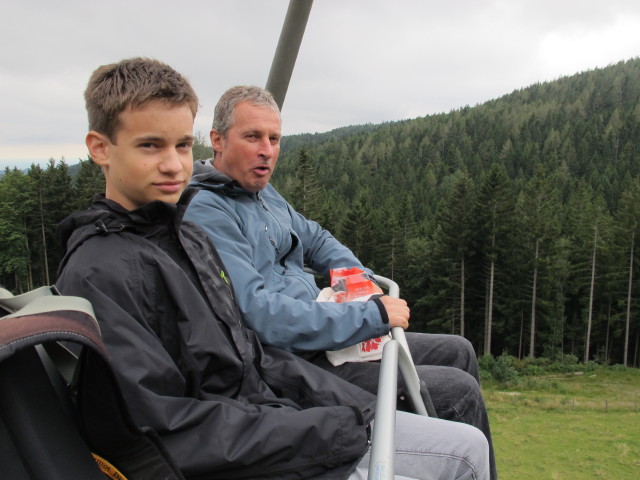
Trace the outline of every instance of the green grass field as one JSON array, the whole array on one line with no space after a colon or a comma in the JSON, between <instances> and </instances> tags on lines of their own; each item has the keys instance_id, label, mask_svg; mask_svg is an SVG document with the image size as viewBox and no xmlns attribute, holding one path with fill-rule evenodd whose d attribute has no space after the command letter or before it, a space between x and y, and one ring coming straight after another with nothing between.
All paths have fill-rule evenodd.
<instances>
[{"instance_id":1,"label":"green grass field","mask_svg":"<svg viewBox=\"0 0 640 480\"><path fill-rule=\"evenodd\" d=\"M511 387L492 381L483 381L483 390L489 412L500 480L584 480L589 479L640 480L640 369L596 368L586 373L539 376L521 376Z\"/></svg>"}]
</instances>

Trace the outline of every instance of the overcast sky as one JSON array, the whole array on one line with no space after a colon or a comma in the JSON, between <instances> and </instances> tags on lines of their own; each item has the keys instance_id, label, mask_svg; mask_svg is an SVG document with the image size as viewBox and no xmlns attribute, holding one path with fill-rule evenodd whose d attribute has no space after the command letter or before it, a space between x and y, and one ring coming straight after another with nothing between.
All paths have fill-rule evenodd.
<instances>
[{"instance_id":1,"label":"overcast sky","mask_svg":"<svg viewBox=\"0 0 640 480\"><path fill-rule=\"evenodd\" d=\"M283 134L323 132L342 126L407 119L479 104L523 87L640 56L640 0L315 0L283 109ZM70 165L87 156L84 141L87 125L82 95L89 76L97 66L133 56L153 57L166 62L189 78L199 96L201 105L194 131L208 135L215 102L228 87L238 84L265 85L289 0L111 0L97 3L84 0L3 0L0 9L3 26L0 30L0 166L28 167L32 161L65 158Z\"/></svg>"}]
</instances>

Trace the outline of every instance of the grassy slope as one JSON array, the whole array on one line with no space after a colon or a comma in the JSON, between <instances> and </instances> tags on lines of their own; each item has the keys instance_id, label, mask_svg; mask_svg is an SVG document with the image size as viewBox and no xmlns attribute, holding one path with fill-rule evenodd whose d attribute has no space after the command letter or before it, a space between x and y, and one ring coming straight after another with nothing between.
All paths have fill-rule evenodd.
<instances>
[{"instance_id":1,"label":"grassy slope","mask_svg":"<svg viewBox=\"0 0 640 480\"><path fill-rule=\"evenodd\" d=\"M636 369L598 369L585 375L565 375L538 377L521 377L517 385L508 388L486 381L483 388L489 412L501 480L584 479L640 480L640 371Z\"/></svg>"}]
</instances>

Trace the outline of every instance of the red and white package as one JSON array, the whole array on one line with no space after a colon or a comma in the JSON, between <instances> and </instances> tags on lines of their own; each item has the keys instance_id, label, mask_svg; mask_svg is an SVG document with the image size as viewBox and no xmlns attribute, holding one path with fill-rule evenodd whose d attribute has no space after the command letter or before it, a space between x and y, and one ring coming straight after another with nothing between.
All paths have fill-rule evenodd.
<instances>
[{"instance_id":1,"label":"red and white package","mask_svg":"<svg viewBox=\"0 0 640 480\"><path fill-rule=\"evenodd\" d=\"M330 271L330 281L331 287L321 291L317 301L327 301L339 303L354 301L367 301L377 290L375 285L366 272L356 267L352 268L338 268ZM340 350L326 352L327 357L332 365L337 366L347 362L361 362L378 360L382 358L382 350L385 343L390 339L390 334L380 337L370 339Z\"/></svg>"}]
</instances>

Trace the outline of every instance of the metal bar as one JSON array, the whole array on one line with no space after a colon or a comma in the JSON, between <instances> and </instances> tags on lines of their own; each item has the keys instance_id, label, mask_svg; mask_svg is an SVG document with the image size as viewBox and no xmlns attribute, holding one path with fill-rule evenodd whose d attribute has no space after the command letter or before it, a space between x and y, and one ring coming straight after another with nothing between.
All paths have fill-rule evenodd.
<instances>
[{"instance_id":1,"label":"metal bar","mask_svg":"<svg viewBox=\"0 0 640 480\"><path fill-rule=\"evenodd\" d=\"M397 327L391 328L391 335L403 348L399 358L398 366L407 387L410 400L416 414L437 417L436 413L426 385L419 379L408 345L403 328ZM378 284L387 288L389 297L399 298L399 287L397 283L386 277L374 275L374 278Z\"/></svg>"},{"instance_id":2,"label":"metal bar","mask_svg":"<svg viewBox=\"0 0 640 480\"><path fill-rule=\"evenodd\" d=\"M290 0L290 1L274 56L265 88L272 93L276 102L281 110L284 102L302 39L313 2L313 0Z\"/></svg>"},{"instance_id":3,"label":"metal bar","mask_svg":"<svg viewBox=\"0 0 640 480\"><path fill-rule=\"evenodd\" d=\"M391 340L384 345L379 378L379 385L376 403L376 415L373 428L371 450L369 463L368 480L392 479L394 474L395 416L396 407L397 373L398 353L401 349L397 341Z\"/></svg>"},{"instance_id":4,"label":"metal bar","mask_svg":"<svg viewBox=\"0 0 640 480\"><path fill-rule=\"evenodd\" d=\"M377 283L382 286L387 287L388 295L395 298L399 298L399 288L398 284L389 278L374 274L373 276Z\"/></svg>"}]
</instances>

